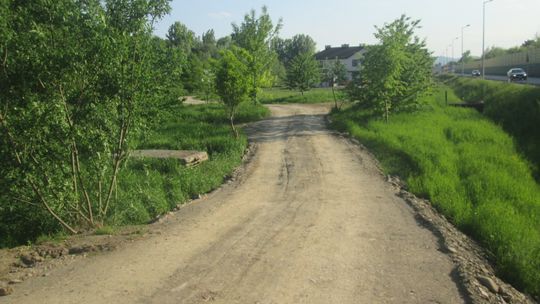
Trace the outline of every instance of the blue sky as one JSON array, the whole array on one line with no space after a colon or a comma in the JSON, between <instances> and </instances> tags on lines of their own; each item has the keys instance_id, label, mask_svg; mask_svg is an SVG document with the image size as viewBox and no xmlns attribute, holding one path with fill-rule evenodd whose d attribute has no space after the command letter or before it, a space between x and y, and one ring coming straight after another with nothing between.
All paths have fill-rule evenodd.
<instances>
[{"instance_id":1,"label":"blue sky","mask_svg":"<svg viewBox=\"0 0 540 304\"><path fill-rule=\"evenodd\" d=\"M264 1L256 0L173 0L171 14L159 22L156 27L156 34L163 37L171 24L176 21L184 23L198 35L209 29L214 29L218 38L231 33L231 22L240 23L244 15L253 8L259 11L263 4L267 6L273 20L283 19L283 27L279 36L286 38L301 33L310 35L317 43L319 50L328 44L339 45L346 43L353 45L364 43L370 44L375 42L373 37L374 25L382 25L386 22L390 22L403 14L422 20L422 29L417 32L419 36L426 39L429 48L437 55L443 55L448 48L448 55L451 56L451 45L453 38L459 37L454 43L454 56L458 58L461 51L461 27L467 24L472 25L464 30L464 48L472 51L473 55L480 55L482 43L482 0L309 0L268 0ZM510 47L521 44L525 40L540 34L540 0L495 0L486 6L486 46Z\"/></svg>"}]
</instances>

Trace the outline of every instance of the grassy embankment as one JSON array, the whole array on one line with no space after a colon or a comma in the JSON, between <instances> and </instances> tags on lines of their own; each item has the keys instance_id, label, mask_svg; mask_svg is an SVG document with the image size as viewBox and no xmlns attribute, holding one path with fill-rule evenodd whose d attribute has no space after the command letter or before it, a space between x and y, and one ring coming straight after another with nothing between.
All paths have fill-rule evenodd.
<instances>
[{"instance_id":1,"label":"grassy embankment","mask_svg":"<svg viewBox=\"0 0 540 304\"><path fill-rule=\"evenodd\" d=\"M376 155L387 173L400 176L407 184L411 192L428 199L459 228L475 238L491 253L499 274L514 285L536 296L540 295L540 187L535 181L528 163L517 150L511 137L484 116L472 110L444 106L444 88L439 87L425 100L427 104L425 110L415 113L404 113L391 116L388 125L379 119L370 118L369 113L353 107L340 113L333 114L334 126L343 131L347 131L362 142ZM457 97L451 93L450 101L457 101Z\"/></svg>"},{"instance_id":2,"label":"grassy embankment","mask_svg":"<svg viewBox=\"0 0 540 304\"><path fill-rule=\"evenodd\" d=\"M332 92L331 88L315 88L305 92L304 92L303 96L299 91L294 91L286 89L278 88L268 88L270 89L265 89L260 93L259 98L260 102L265 104L274 103L313 103L332 102L334 101Z\"/></svg>"},{"instance_id":3,"label":"grassy embankment","mask_svg":"<svg viewBox=\"0 0 540 304\"><path fill-rule=\"evenodd\" d=\"M221 104L208 104L192 106L173 106L168 113L161 113L160 122L146 137L141 139L137 146L138 149L171 149L207 151L211 159L194 168L187 168L181 165L176 160L158 159L130 159L120 177L118 196L120 202L112 213L111 224L117 225L146 223L155 216L170 210L178 204L186 201L194 195L208 192L219 186L240 162L247 145L247 138L243 134L237 141L232 137L225 112ZM255 106L247 102L240 106L236 119L237 123L249 122L260 119L268 115L269 111L262 106Z\"/></svg>"},{"instance_id":4,"label":"grassy embankment","mask_svg":"<svg viewBox=\"0 0 540 304\"><path fill-rule=\"evenodd\" d=\"M465 101L473 102L481 100L485 100L485 110L484 114L492 120L503 127L505 131L511 134L516 141L519 151L525 155L532 162L533 173L540 183L540 87L528 85L499 82L457 77L445 78L448 85Z\"/></svg>"}]
</instances>

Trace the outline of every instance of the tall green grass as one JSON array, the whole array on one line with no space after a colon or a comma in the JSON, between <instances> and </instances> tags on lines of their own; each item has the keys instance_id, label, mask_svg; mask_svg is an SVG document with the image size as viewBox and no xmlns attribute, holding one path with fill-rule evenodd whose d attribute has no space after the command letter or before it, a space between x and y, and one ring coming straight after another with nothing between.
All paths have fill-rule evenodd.
<instances>
[{"instance_id":1,"label":"tall green grass","mask_svg":"<svg viewBox=\"0 0 540 304\"><path fill-rule=\"evenodd\" d=\"M410 191L429 200L458 227L475 238L491 253L498 273L516 286L534 295L540 295L540 188L533 178L527 162L518 152L511 137L499 127L474 110L446 107L442 103L443 89L439 89L425 101L429 104L423 111L415 113L403 113L392 116L388 124L378 119L370 118L369 114L354 107L346 111L333 114L334 127L348 131L374 152L387 173L398 175L406 181Z\"/></svg>"},{"instance_id":2,"label":"tall green grass","mask_svg":"<svg viewBox=\"0 0 540 304\"><path fill-rule=\"evenodd\" d=\"M518 149L532 162L533 173L540 182L540 87L535 86L458 77L453 77L445 79L449 86L465 101L472 102L484 100L485 104L485 115L498 124L514 137L518 145Z\"/></svg>"},{"instance_id":3,"label":"tall green grass","mask_svg":"<svg viewBox=\"0 0 540 304\"><path fill-rule=\"evenodd\" d=\"M267 104L274 103L311 103L332 102L334 101L332 92L331 88L315 88L310 90L306 92L302 95L299 91L294 91L285 89L277 88L272 88L268 89L264 89L260 94L259 97L260 102Z\"/></svg>"},{"instance_id":4,"label":"tall green grass","mask_svg":"<svg viewBox=\"0 0 540 304\"><path fill-rule=\"evenodd\" d=\"M138 149L170 149L206 151L209 155L209 160L193 168L187 168L181 165L177 160L169 159L138 159L132 158L127 161L125 169L121 172L117 197L118 204L114 205L108 224L115 225L138 224L146 223L158 215L168 211L198 194L206 193L222 184L225 178L241 163L241 159L247 146L247 139L244 134L237 140L233 138L223 106L219 104L206 104L204 105L180 105L172 106L166 111L161 112L152 130L142 137L136 145ZM264 106L247 103L242 103L238 110L237 119L239 123L257 120L269 115L269 111Z\"/></svg>"}]
</instances>

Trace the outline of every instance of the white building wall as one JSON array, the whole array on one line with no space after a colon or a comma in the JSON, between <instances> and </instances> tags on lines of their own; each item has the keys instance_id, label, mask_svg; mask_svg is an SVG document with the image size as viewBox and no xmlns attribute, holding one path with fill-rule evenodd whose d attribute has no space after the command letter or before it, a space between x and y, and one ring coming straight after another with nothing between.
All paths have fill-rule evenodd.
<instances>
[{"instance_id":1,"label":"white building wall","mask_svg":"<svg viewBox=\"0 0 540 304\"><path fill-rule=\"evenodd\" d=\"M345 66L348 73L347 74L347 78L348 80L352 80L352 76L354 72L359 72L360 70L361 64L361 60L363 57L364 50L361 50L350 57L346 59L340 59L340 62ZM335 59L329 58L327 59L329 60L321 60L322 66L326 66L333 63ZM354 60L357 60L357 66L354 66L353 63Z\"/></svg>"}]
</instances>

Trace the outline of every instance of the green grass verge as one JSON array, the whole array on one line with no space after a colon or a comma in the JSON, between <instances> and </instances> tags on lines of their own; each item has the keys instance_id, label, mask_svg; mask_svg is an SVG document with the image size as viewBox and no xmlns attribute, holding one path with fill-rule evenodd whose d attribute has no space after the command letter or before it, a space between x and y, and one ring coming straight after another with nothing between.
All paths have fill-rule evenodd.
<instances>
[{"instance_id":1,"label":"green grass verge","mask_svg":"<svg viewBox=\"0 0 540 304\"><path fill-rule=\"evenodd\" d=\"M372 119L366 112L353 107L345 111L333 114L334 127L343 131L347 131L373 151L387 173L398 175L406 181L410 191L429 200L458 227L478 240L491 254L499 274L519 288L536 296L540 295L540 188L533 178L527 162L518 152L511 137L499 127L474 110L445 107L443 88L439 88L426 101L429 105L422 111L415 113L403 113L391 116L388 124L378 119Z\"/></svg>"},{"instance_id":2,"label":"green grass verge","mask_svg":"<svg viewBox=\"0 0 540 304\"><path fill-rule=\"evenodd\" d=\"M519 149L532 163L533 172L539 182L540 180L540 87L529 85L517 84L492 81L459 77L447 77L446 80L448 85L465 101L472 102L484 100L485 104L485 109L484 114L502 127L515 138Z\"/></svg>"},{"instance_id":3,"label":"green grass verge","mask_svg":"<svg viewBox=\"0 0 540 304\"><path fill-rule=\"evenodd\" d=\"M264 89L259 95L259 101L266 104L275 103L313 103L332 102L334 101L332 92L331 88L315 88L310 90L306 92L302 95L299 91L294 91L285 89L277 88L271 88L269 89Z\"/></svg>"},{"instance_id":4,"label":"green grass verge","mask_svg":"<svg viewBox=\"0 0 540 304\"><path fill-rule=\"evenodd\" d=\"M210 159L195 168L187 168L181 165L178 161L169 159L129 159L124 170L120 174L117 202L111 211L110 225L121 225L146 223L158 215L168 211L189 199L194 195L208 192L216 188L223 183L224 179L239 165L247 144L247 139L244 134L237 140L232 137L230 129L223 106L219 104L207 104L203 105L177 105L160 114L159 122L145 138L141 138L137 145L137 149L174 149L208 151ZM236 122L241 123L257 120L269 115L269 111L263 106L255 106L249 103L244 103L239 108Z\"/></svg>"}]
</instances>

